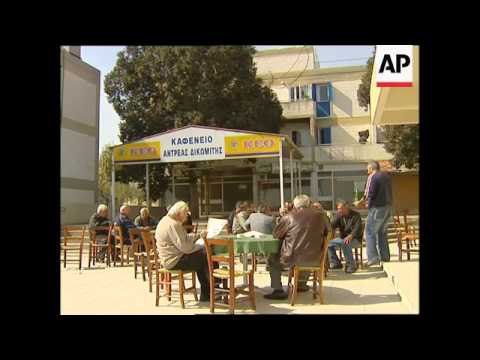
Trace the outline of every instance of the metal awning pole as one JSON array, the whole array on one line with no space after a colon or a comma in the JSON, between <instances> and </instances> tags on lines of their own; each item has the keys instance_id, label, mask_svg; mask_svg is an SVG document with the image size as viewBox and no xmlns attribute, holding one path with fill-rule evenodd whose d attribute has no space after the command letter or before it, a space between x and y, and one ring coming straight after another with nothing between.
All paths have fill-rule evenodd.
<instances>
[{"instance_id":1,"label":"metal awning pole","mask_svg":"<svg viewBox=\"0 0 480 360\"><path fill-rule=\"evenodd\" d=\"M150 199L149 182L149 163L146 163L146 204L147 208L150 208Z\"/></svg>"},{"instance_id":2,"label":"metal awning pole","mask_svg":"<svg viewBox=\"0 0 480 360\"><path fill-rule=\"evenodd\" d=\"M290 182L291 194L290 199L293 199L294 197L294 184L293 167L293 154L291 150L290 152Z\"/></svg>"},{"instance_id":3,"label":"metal awning pole","mask_svg":"<svg viewBox=\"0 0 480 360\"><path fill-rule=\"evenodd\" d=\"M115 219L115 213L116 215L115 206L115 169L114 152L112 148L112 158L111 183L111 206L112 220Z\"/></svg>"},{"instance_id":4,"label":"metal awning pole","mask_svg":"<svg viewBox=\"0 0 480 360\"><path fill-rule=\"evenodd\" d=\"M279 165L280 185L280 191L281 203L281 207L285 206L284 205L284 192L283 173L283 152L282 148L283 146L282 142L280 142L279 157Z\"/></svg>"}]
</instances>

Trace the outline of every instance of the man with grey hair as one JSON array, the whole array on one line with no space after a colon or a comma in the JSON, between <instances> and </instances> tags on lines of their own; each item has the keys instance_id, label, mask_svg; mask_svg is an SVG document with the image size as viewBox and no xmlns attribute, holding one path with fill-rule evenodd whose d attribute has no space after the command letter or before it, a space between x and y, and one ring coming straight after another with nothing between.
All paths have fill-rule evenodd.
<instances>
[{"instance_id":1,"label":"man with grey hair","mask_svg":"<svg viewBox=\"0 0 480 360\"><path fill-rule=\"evenodd\" d=\"M392 189L390 176L385 172L381 172L379 163L376 161L371 161L367 167L368 177L363 198L361 202L368 207L368 215L365 229L365 233L368 261L367 266L379 264L381 259L382 262L388 262L390 259L390 254L387 233L388 221L391 215L392 198Z\"/></svg>"},{"instance_id":2,"label":"man with grey hair","mask_svg":"<svg viewBox=\"0 0 480 360\"><path fill-rule=\"evenodd\" d=\"M120 208L120 212L116 219L115 220L115 224L116 224L121 227L120 228L126 245L131 245L133 240L129 238L129 234L128 230L131 228L136 228L135 224L134 223L130 217L131 215L131 208L127 205L122 205Z\"/></svg>"},{"instance_id":3,"label":"man with grey hair","mask_svg":"<svg viewBox=\"0 0 480 360\"><path fill-rule=\"evenodd\" d=\"M339 228L339 236L330 241L328 248L330 267L332 269L338 269L343 267L336 253L336 248L341 248L345 255L346 263L345 273L352 273L356 271L357 266L351 250L353 246L358 247L360 244L362 235L362 222L360 214L349 207L348 203L340 199L337 203L337 214L332 223L332 228L334 231Z\"/></svg>"},{"instance_id":4,"label":"man with grey hair","mask_svg":"<svg viewBox=\"0 0 480 360\"><path fill-rule=\"evenodd\" d=\"M243 225L243 228L247 231L252 230L250 231L255 231L260 232L266 234L272 234L274 225L274 220L272 216L270 216L270 212L268 207L263 204L259 204L256 209L256 212L251 214Z\"/></svg>"},{"instance_id":5,"label":"man with grey hair","mask_svg":"<svg viewBox=\"0 0 480 360\"><path fill-rule=\"evenodd\" d=\"M170 208L166 216L161 219L157 226L155 233L156 244L161 264L167 269L172 270L195 271L201 286L201 291L200 302L209 301L210 297L209 272L206 252L204 247L195 242L201 238L205 239L207 234L204 230L201 234L187 233L183 225L188 216L189 208L185 202L179 201Z\"/></svg>"},{"instance_id":6,"label":"man with grey hair","mask_svg":"<svg viewBox=\"0 0 480 360\"><path fill-rule=\"evenodd\" d=\"M90 217L89 224L89 229L92 230L96 227L107 227L111 224L108 218L108 207L101 203L98 207L96 212ZM103 245L107 243L108 231L106 230L97 230L96 233L96 239L97 243ZM103 263L107 249L106 247L102 247L100 251L98 252L97 256L96 261Z\"/></svg>"},{"instance_id":7,"label":"man with grey hair","mask_svg":"<svg viewBox=\"0 0 480 360\"><path fill-rule=\"evenodd\" d=\"M294 265L313 266L320 266L320 260L323 243L327 238L328 233L331 229L330 224L324 215L317 210L311 208L311 199L306 195L298 195L294 200L294 210L281 218L278 224L274 229L273 234L276 238L280 239L280 246L279 253L269 257L268 263L271 280L271 285L273 292L264 296L266 299L285 299L289 296L283 289L281 281L281 271L284 266L293 267ZM300 273L298 292L307 291L308 287L306 284L309 274L307 273Z\"/></svg>"}]
</instances>

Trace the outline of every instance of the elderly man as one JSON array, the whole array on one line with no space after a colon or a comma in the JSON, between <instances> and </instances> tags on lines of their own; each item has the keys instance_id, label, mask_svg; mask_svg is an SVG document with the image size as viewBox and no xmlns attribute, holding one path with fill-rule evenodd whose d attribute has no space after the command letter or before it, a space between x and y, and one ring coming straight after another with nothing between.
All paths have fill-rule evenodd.
<instances>
[{"instance_id":1,"label":"elderly man","mask_svg":"<svg viewBox=\"0 0 480 360\"><path fill-rule=\"evenodd\" d=\"M152 228L156 227L157 223L157 222L152 216L151 218L149 210L146 206L140 210L140 215L135 218L134 222L135 226L143 228L147 227L148 228Z\"/></svg>"},{"instance_id":2,"label":"elderly man","mask_svg":"<svg viewBox=\"0 0 480 360\"><path fill-rule=\"evenodd\" d=\"M266 299L285 299L289 296L283 289L281 281L281 272L283 265L291 267L295 265L312 266L320 266L320 260L323 243L326 239L331 227L325 216L324 216L317 210L311 208L311 199L306 195L298 195L293 201L294 211L290 211L287 215L283 216L278 224L273 231L273 235L281 241L281 245L280 254L271 255L268 260L269 269L271 280L271 285L273 292L264 296ZM309 273L301 273L300 276L298 292L307 291L308 287L306 283Z\"/></svg>"},{"instance_id":3,"label":"elderly man","mask_svg":"<svg viewBox=\"0 0 480 360\"><path fill-rule=\"evenodd\" d=\"M204 247L194 242L201 238L205 239L207 234L205 231L200 234L187 234L183 224L187 218L189 210L188 206L184 201L179 201L170 208L166 216L161 219L156 229L155 236L160 260L165 269L191 271L195 271L201 286L201 291L200 302L209 301L210 297L209 272L206 252Z\"/></svg>"},{"instance_id":4,"label":"elderly man","mask_svg":"<svg viewBox=\"0 0 480 360\"><path fill-rule=\"evenodd\" d=\"M337 202L337 214L332 224L332 228L334 231L339 228L340 236L334 239L329 243L328 249L330 265L330 268L335 269L341 269L342 265L336 253L336 248L342 249L346 260L346 264L345 273L352 273L356 271L357 266L352 253L352 247L356 247L360 245L362 233L361 228L362 222L360 214L349 207L348 203L342 200Z\"/></svg>"},{"instance_id":5,"label":"elderly man","mask_svg":"<svg viewBox=\"0 0 480 360\"><path fill-rule=\"evenodd\" d=\"M274 225L274 220L272 216L270 216L270 212L268 207L263 204L259 204L256 209L256 212L251 214L243 225L244 229L247 231L252 230L250 231L255 231L267 234L272 234Z\"/></svg>"},{"instance_id":6,"label":"elderly man","mask_svg":"<svg viewBox=\"0 0 480 360\"><path fill-rule=\"evenodd\" d=\"M367 266L377 265L381 262L388 262L390 259L390 254L387 233L388 221L391 215L392 197L392 193L391 180L389 174L380 172L380 164L376 161L371 161L367 167L368 178L366 184L364 196L360 202L364 204L368 207L368 215L365 229L367 253L368 262Z\"/></svg>"},{"instance_id":7,"label":"elderly man","mask_svg":"<svg viewBox=\"0 0 480 360\"><path fill-rule=\"evenodd\" d=\"M134 223L131 219L130 216L131 212L131 208L127 205L122 205L124 206L121 206L119 215L116 217L115 222L121 229L124 240L126 245L131 245L132 243L131 239L129 238L129 234L128 230L131 228L135 228L136 227Z\"/></svg>"},{"instance_id":8,"label":"elderly man","mask_svg":"<svg viewBox=\"0 0 480 360\"><path fill-rule=\"evenodd\" d=\"M100 204L97 209L96 213L91 216L89 222L89 227L91 230L97 227L107 227L112 224L108 218L108 208L105 204ZM97 230L96 233L96 239L97 243L103 245L107 243L108 231L106 230ZM103 263L107 249L106 247L102 247L100 251L98 252L96 261Z\"/></svg>"},{"instance_id":9,"label":"elderly man","mask_svg":"<svg viewBox=\"0 0 480 360\"><path fill-rule=\"evenodd\" d=\"M250 215L249 208L249 203L245 201L240 204L239 210L235 216L233 220L232 229L232 233L234 234L238 234L246 232L245 225L244 225Z\"/></svg>"}]
</instances>

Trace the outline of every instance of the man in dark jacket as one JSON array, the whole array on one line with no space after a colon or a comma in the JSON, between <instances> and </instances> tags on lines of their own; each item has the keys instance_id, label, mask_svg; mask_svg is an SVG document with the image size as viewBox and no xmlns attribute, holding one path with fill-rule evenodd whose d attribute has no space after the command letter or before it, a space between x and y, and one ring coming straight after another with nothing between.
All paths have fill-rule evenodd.
<instances>
[{"instance_id":1,"label":"man in dark jacket","mask_svg":"<svg viewBox=\"0 0 480 360\"><path fill-rule=\"evenodd\" d=\"M352 247L357 247L361 244L362 230L362 221L359 213L349 208L349 205L344 201L337 201L337 214L332 223L332 230L340 229L340 236L330 241L328 248L330 268L335 269L342 268L342 265L336 253L336 248L342 249L346 260L346 265L345 272L352 273L356 271L357 266L352 253Z\"/></svg>"},{"instance_id":2,"label":"man in dark jacket","mask_svg":"<svg viewBox=\"0 0 480 360\"><path fill-rule=\"evenodd\" d=\"M380 166L377 161L373 161L368 164L367 171L369 175L365 190L364 201L366 201L368 209L368 215L365 229L367 253L368 262L367 266L379 264L381 259L382 262L388 262L390 259L390 254L387 236L387 231L388 221L391 216L392 198L392 188L390 176L386 173L380 171Z\"/></svg>"},{"instance_id":3,"label":"man in dark jacket","mask_svg":"<svg viewBox=\"0 0 480 360\"><path fill-rule=\"evenodd\" d=\"M97 227L106 227L110 226L110 221L108 218L108 208L105 204L100 204L97 209L97 212L93 214L90 218L89 223L89 229L91 230ZM97 230L96 233L96 240L98 244L107 244L108 230ZM104 260L107 249L106 247L102 247L97 256L97 262L103 262Z\"/></svg>"},{"instance_id":4,"label":"man in dark jacket","mask_svg":"<svg viewBox=\"0 0 480 360\"><path fill-rule=\"evenodd\" d=\"M285 299L289 296L283 289L281 281L281 272L283 266L291 267L295 265L312 266L320 266L320 260L323 243L326 239L331 227L325 216L324 216L317 210L311 208L311 199L306 195L299 195L294 200L294 210L283 216L275 228L273 232L274 237L280 239L281 244L280 253L269 257L268 262L273 292L264 296L266 299ZM298 292L307 291L308 287L306 284L309 274L301 272L300 276Z\"/></svg>"},{"instance_id":5,"label":"man in dark jacket","mask_svg":"<svg viewBox=\"0 0 480 360\"><path fill-rule=\"evenodd\" d=\"M120 213L115 220L115 222L121 229L126 246L127 245L131 245L132 243L130 237L129 239L129 234L128 230L131 228L136 228L135 224L134 223L131 219L130 217L131 209L128 205L123 205L120 209Z\"/></svg>"}]
</instances>

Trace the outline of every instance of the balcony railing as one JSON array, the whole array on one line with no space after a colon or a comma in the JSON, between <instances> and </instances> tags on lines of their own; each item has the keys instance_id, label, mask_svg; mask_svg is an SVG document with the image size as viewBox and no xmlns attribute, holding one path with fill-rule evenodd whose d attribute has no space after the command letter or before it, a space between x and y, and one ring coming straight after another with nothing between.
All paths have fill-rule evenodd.
<instances>
[{"instance_id":1,"label":"balcony railing","mask_svg":"<svg viewBox=\"0 0 480 360\"><path fill-rule=\"evenodd\" d=\"M381 144L349 144L347 145L319 145L314 147L315 159L318 162L333 161L358 161L381 160L389 160L394 156L387 152ZM301 147L300 149L306 160L311 160L311 146L307 147Z\"/></svg>"},{"instance_id":2,"label":"balcony railing","mask_svg":"<svg viewBox=\"0 0 480 360\"><path fill-rule=\"evenodd\" d=\"M281 105L283 109L283 116L288 117L286 118L293 117L309 117L314 115L315 103L311 100L301 100L303 101L287 102L282 102Z\"/></svg>"}]
</instances>

